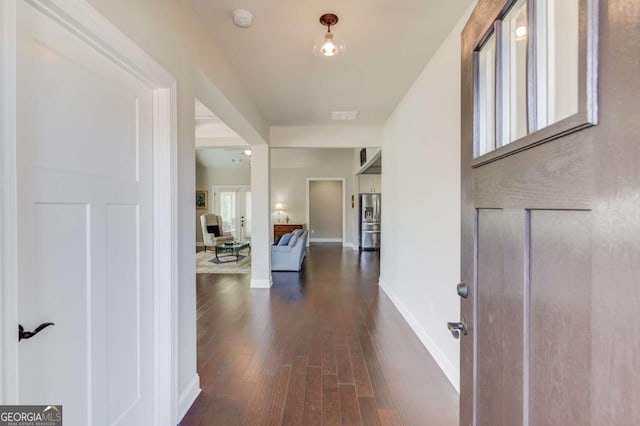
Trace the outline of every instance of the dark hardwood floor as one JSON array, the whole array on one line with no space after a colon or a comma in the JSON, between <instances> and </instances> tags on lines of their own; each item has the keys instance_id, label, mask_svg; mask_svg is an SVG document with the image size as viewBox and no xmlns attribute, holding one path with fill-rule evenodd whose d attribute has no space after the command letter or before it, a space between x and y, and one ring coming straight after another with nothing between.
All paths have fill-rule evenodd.
<instances>
[{"instance_id":1,"label":"dark hardwood floor","mask_svg":"<svg viewBox=\"0 0 640 426\"><path fill-rule=\"evenodd\" d=\"M198 371L200 376L202 392L180 425L416 425L458 425L458 395L385 294L378 289L379 256L377 252L360 252L335 246L312 246L301 273L273 272L274 286L269 290L249 289L250 275L197 274Z\"/></svg>"}]
</instances>

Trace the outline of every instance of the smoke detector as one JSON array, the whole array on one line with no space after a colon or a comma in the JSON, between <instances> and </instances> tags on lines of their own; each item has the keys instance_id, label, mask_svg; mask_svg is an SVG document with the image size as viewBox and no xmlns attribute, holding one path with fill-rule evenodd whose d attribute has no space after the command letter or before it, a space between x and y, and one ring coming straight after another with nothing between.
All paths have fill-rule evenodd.
<instances>
[{"instance_id":1,"label":"smoke detector","mask_svg":"<svg viewBox=\"0 0 640 426\"><path fill-rule=\"evenodd\" d=\"M253 14L249 11L245 9L237 9L232 12L233 20L236 25L240 27L245 28L251 26L253 17Z\"/></svg>"}]
</instances>

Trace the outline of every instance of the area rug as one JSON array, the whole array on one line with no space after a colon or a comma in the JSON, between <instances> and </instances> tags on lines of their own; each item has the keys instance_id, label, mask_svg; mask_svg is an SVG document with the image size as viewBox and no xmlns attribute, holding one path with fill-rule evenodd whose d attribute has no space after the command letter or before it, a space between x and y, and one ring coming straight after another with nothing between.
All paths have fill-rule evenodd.
<instances>
[{"instance_id":1,"label":"area rug","mask_svg":"<svg viewBox=\"0 0 640 426\"><path fill-rule=\"evenodd\" d=\"M196 273L203 273L227 274L246 273L251 273L251 262L248 250L242 250L240 253L240 258L238 262L235 261L235 256L221 256L220 261L217 262L215 254L209 251L196 253Z\"/></svg>"}]
</instances>

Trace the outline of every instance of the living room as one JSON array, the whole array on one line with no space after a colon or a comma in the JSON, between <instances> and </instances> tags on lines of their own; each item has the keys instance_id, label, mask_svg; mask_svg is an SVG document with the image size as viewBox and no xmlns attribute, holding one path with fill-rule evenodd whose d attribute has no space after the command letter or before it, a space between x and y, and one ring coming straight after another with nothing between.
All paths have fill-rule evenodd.
<instances>
[{"instance_id":1,"label":"living room","mask_svg":"<svg viewBox=\"0 0 640 426\"><path fill-rule=\"evenodd\" d=\"M299 226L309 231L309 244L336 243L349 248L358 249L358 194L362 192L380 192L380 175L356 175L359 165L360 148L282 148L271 150L271 193L272 205L271 218L272 224L289 224ZM203 229L200 218L202 214L211 213L220 214L224 203L220 199L233 196L234 209L224 209L233 213L233 218L223 218L225 230L233 232L236 239L251 240L245 229L251 226L250 209L246 200L251 193L250 158L243 149L230 148L197 148L196 153L196 185L198 193L206 193L208 200L206 207L196 209L196 246L203 247ZM337 203L323 203L314 199L313 192L314 185L322 183L335 182L341 192ZM338 229L322 231L323 216L340 217ZM243 220L244 234L240 238L240 227L234 223L239 217ZM271 237L274 242L273 228L271 226ZM376 152L375 147L368 152ZM314 221L319 225L314 227Z\"/></svg>"}]
</instances>

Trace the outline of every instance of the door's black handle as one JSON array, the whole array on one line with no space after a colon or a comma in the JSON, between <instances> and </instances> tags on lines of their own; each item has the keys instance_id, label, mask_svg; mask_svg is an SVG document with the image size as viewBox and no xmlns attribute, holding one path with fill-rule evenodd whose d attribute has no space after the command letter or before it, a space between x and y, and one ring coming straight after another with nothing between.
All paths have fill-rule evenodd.
<instances>
[{"instance_id":1,"label":"door's black handle","mask_svg":"<svg viewBox=\"0 0 640 426\"><path fill-rule=\"evenodd\" d=\"M23 339L28 339L34 336L47 327L55 325L54 323L48 322L47 323L43 323L38 326L33 332L29 331L24 331L24 330L23 326L19 324L19 341Z\"/></svg>"}]
</instances>

